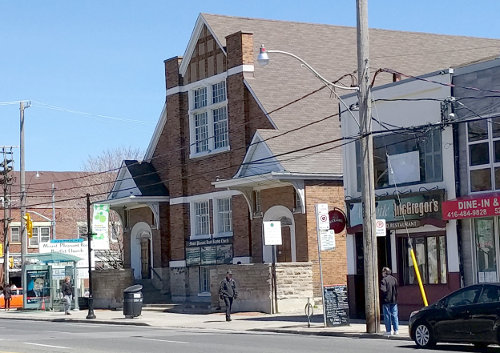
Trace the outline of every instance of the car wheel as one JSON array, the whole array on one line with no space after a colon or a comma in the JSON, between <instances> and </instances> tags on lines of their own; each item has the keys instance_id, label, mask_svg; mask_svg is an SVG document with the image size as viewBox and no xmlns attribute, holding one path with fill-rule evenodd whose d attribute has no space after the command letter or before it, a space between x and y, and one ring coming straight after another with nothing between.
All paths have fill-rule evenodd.
<instances>
[{"instance_id":1,"label":"car wheel","mask_svg":"<svg viewBox=\"0 0 500 353\"><path fill-rule=\"evenodd\" d=\"M418 323L415 325L413 337L416 344L419 347L425 348L430 347L435 345L435 342L432 333L428 324L424 323Z\"/></svg>"}]
</instances>

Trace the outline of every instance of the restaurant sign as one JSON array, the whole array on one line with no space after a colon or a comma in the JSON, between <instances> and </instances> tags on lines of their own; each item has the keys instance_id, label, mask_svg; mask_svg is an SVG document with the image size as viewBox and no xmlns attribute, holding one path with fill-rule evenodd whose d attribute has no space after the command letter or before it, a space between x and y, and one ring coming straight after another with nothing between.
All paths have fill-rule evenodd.
<instances>
[{"instance_id":1,"label":"restaurant sign","mask_svg":"<svg viewBox=\"0 0 500 353\"><path fill-rule=\"evenodd\" d=\"M444 223L442 219L441 211L444 195L444 190L437 190L428 192L404 194L398 196L387 196L376 198L376 219L386 219L386 226L387 230L406 228L415 228L427 224L443 227ZM362 202L347 202L349 222L349 233L362 231L363 217Z\"/></svg>"},{"instance_id":2,"label":"restaurant sign","mask_svg":"<svg viewBox=\"0 0 500 353\"><path fill-rule=\"evenodd\" d=\"M444 202L443 201L442 213L442 217L447 220L471 218L492 216L496 216L500 215L500 193L489 193L491 194L486 194L474 196L468 196L461 198Z\"/></svg>"}]
</instances>

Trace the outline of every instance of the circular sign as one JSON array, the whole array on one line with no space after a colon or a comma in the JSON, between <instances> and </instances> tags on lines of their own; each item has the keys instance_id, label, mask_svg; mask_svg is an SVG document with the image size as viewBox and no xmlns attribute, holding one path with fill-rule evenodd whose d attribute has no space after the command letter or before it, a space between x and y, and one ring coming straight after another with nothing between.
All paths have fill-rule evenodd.
<instances>
[{"instance_id":1,"label":"circular sign","mask_svg":"<svg viewBox=\"0 0 500 353\"><path fill-rule=\"evenodd\" d=\"M328 218L327 220L327 215L321 215L320 218L321 222L327 222Z\"/></svg>"},{"instance_id":2,"label":"circular sign","mask_svg":"<svg viewBox=\"0 0 500 353\"><path fill-rule=\"evenodd\" d=\"M346 216L343 211L337 208L333 209L335 210L329 211L328 216L329 214L330 229L334 230L336 234L340 233L345 229L346 225Z\"/></svg>"}]
</instances>

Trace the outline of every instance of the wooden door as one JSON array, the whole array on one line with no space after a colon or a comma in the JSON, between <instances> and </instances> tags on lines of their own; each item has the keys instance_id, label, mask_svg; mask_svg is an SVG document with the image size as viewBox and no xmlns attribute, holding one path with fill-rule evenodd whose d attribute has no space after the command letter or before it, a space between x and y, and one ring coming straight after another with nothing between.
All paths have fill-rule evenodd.
<instances>
[{"instance_id":1,"label":"wooden door","mask_svg":"<svg viewBox=\"0 0 500 353\"><path fill-rule=\"evenodd\" d=\"M277 262L292 262L291 234L289 225L281 228L282 234L282 245L278 245L276 248L277 258Z\"/></svg>"},{"instance_id":2,"label":"wooden door","mask_svg":"<svg viewBox=\"0 0 500 353\"><path fill-rule=\"evenodd\" d=\"M143 279L149 279L150 277L150 240L148 239L142 239L141 242L141 274Z\"/></svg>"}]
</instances>

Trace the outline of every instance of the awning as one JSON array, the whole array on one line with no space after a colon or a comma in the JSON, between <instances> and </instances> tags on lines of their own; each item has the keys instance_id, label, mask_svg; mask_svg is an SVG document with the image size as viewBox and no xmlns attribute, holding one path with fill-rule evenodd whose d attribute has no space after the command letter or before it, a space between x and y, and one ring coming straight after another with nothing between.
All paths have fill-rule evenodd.
<instances>
[{"instance_id":1,"label":"awning","mask_svg":"<svg viewBox=\"0 0 500 353\"><path fill-rule=\"evenodd\" d=\"M494 193L489 193L470 195L465 196L451 200L446 201L442 203L442 216L444 220L462 219L482 217L495 216L500 215L500 192L492 192Z\"/></svg>"},{"instance_id":2,"label":"awning","mask_svg":"<svg viewBox=\"0 0 500 353\"><path fill-rule=\"evenodd\" d=\"M56 252L52 252L50 253L45 253L27 254L26 256L27 258L31 258L38 259L40 262L47 263L72 262L77 262L81 260L83 260L79 257L71 255Z\"/></svg>"}]
</instances>

